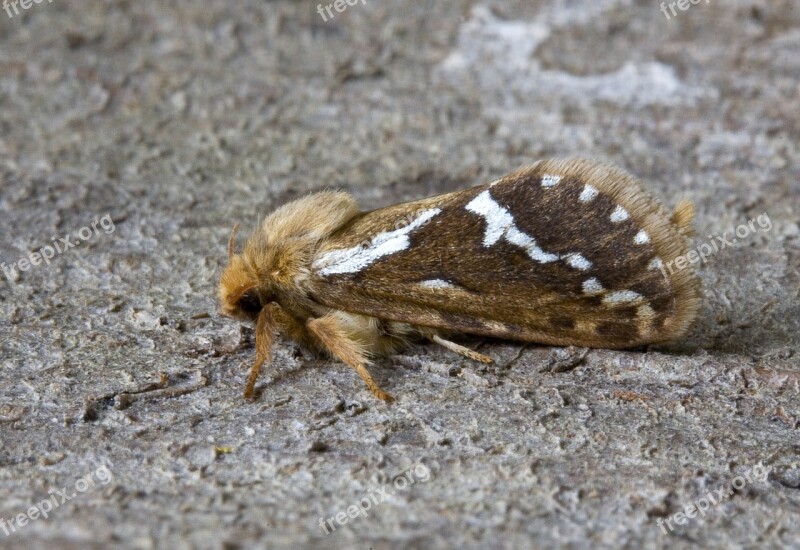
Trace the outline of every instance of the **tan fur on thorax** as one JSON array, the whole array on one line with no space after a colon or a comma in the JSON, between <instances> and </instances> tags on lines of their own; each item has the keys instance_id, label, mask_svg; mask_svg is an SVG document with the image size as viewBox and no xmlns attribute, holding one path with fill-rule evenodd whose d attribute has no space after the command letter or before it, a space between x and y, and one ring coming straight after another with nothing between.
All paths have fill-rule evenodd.
<instances>
[{"instance_id":1,"label":"tan fur on thorax","mask_svg":"<svg viewBox=\"0 0 800 550\"><path fill-rule=\"evenodd\" d=\"M283 206L266 218L258 231L253 234L247 242L242 253L231 257L221 277L219 291L219 297L224 314L238 318L253 318L238 307L238 302L245 293L255 291L263 304L274 301L304 320L312 313L328 310L320 306L314 306L301 290L308 275L308 265L320 242L359 213L354 200L348 193L327 191L308 196Z\"/></svg>"},{"instance_id":2,"label":"tan fur on thorax","mask_svg":"<svg viewBox=\"0 0 800 550\"><path fill-rule=\"evenodd\" d=\"M370 356L390 354L400 348L414 331L408 324L382 321L376 318L333 309L315 302L308 297L308 267L321 242L359 214L355 201L348 193L327 191L311 195L281 207L263 221L259 230L250 237L241 254L232 254L220 280L219 297L223 314L237 319L256 321L259 311L242 309L242 297L255 298L262 307L273 305L269 330L276 330L316 350L329 353L359 371L363 378ZM388 394L381 393L380 397L388 400ZM373 382L371 388L375 393L377 386ZM245 393L253 393L250 387Z\"/></svg>"}]
</instances>

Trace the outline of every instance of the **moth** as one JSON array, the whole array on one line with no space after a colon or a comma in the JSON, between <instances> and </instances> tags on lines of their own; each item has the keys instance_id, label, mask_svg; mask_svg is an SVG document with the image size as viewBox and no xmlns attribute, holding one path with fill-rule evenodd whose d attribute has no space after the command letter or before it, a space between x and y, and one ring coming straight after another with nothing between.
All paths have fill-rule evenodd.
<instances>
[{"instance_id":1,"label":"moth","mask_svg":"<svg viewBox=\"0 0 800 550\"><path fill-rule=\"evenodd\" d=\"M256 353L243 396L251 399L261 367L269 361L276 332L308 348L337 358L357 372L374 396L389 401L392 397L380 388L367 370L372 358L396 352L409 341L423 338L476 361L490 363L493 359L450 340L454 335L467 334L552 345L603 348L629 348L679 339L689 330L701 304L699 280L692 266L669 273L662 266L688 253L694 209L690 202L682 200L671 214L643 189L642 183L618 168L586 160L542 160L485 185L361 213L353 197L346 192L322 191L283 205L266 218L239 254L235 252L236 228L231 232L227 265L220 278L219 295L222 314L255 323Z\"/></svg>"}]
</instances>

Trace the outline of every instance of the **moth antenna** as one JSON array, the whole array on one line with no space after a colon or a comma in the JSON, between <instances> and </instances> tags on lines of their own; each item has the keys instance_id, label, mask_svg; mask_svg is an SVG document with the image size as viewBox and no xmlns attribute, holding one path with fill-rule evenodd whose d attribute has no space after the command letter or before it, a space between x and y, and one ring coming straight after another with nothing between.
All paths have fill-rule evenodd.
<instances>
[{"instance_id":1,"label":"moth antenna","mask_svg":"<svg viewBox=\"0 0 800 550\"><path fill-rule=\"evenodd\" d=\"M229 253L229 263L234 255L235 251L234 252L235 246L235 239L239 226L237 222L233 228L230 236L228 249Z\"/></svg>"}]
</instances>

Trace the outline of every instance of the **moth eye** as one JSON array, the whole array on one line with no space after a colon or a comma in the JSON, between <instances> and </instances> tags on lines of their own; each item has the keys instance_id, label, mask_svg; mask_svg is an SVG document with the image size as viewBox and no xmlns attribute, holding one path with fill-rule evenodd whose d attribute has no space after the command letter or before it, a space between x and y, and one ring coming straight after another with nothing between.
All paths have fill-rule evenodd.
<instances>
[{"instance_id":1,"label":"moth eye","mask_svg":"<svg viewBox=\"0 0 800 550\"><path fill-rule=\"evenodd\" d=\"M242 295L237 304L240 309L246 313L251 314L258 314L262 308L261 302L257 292L253 290L251 290Z\"/></svg>"}]
</instances>

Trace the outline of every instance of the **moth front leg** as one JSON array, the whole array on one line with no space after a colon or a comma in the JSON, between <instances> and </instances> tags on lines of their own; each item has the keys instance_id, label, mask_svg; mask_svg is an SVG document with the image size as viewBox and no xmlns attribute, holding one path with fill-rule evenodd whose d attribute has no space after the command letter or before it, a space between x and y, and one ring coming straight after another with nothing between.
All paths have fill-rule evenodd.
<instances>
[{"instance_id":1,"label":"moth front leg","mask_svg":"<svg viewBox=\"0 0 800 550\"><path fill-rule=\"evenodd\" d=\"M259 313L257 320L255 332L256 336L256 359L250 371L243 395L245 399L252 399L254 391L254 387L261 369L265 362L271 361L271 352L273 340L273 333L272 312L270 306L265 306Z\"/></svg>"},{"instance_id":2,"label":"moth front leg","mask_svg":"<svg viewBox=\"0 0 800 550\"><path fill-rule=\"evenodd\" d=\"M271 361L271 354L274 331L279 330L290 338L301 343L307 341L307 332L304 325L290 315L278 304L273 302L263 307L258 316L255 330L256 336L256 359L251 369L244 392L244 399L252 399L255 385L262 367L266 362Z\"/></svg>"},{"instance_id":3,"label":"moth front leg","mask_svg":"<svg viewBox=\"0 0 800 550\"><path fill-rule=\"evenodd\" d=\"M368 359L364 346L352 337L351 332L343 319L335 314L328 314L322 317L308 320L306 325L311 333L315 335L326 349L333 355L355 370L373 394L380 399L388 402L393 401L393 397L381 389L372 377L367 369Z\"/></svg>"}]
</instances>

